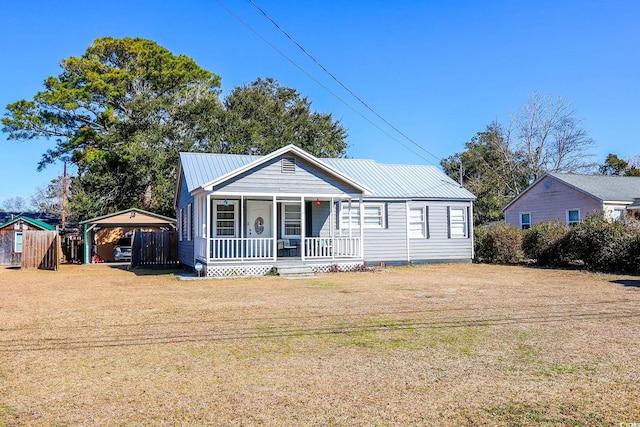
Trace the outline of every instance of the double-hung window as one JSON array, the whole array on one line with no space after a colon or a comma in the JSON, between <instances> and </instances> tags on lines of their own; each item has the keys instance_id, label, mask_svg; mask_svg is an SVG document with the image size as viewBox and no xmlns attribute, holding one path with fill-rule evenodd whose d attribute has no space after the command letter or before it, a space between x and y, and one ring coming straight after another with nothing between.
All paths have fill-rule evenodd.
<instances>
[{"instance_id":1,"label":"double-hung window","mask_svg":"<svg viewBox=\"0 0 640 427\"><path fill-rule=\"evenodd\" d=\"M409 238L428 238L428 207L420 207L418 208L410 208L409 213Z\"/></svg>"},{"instance_id":2,"label":"double-hung window","mask_svg":"<svg viewBox=\"0 0 640 427\"><path fill-rule=\"evenodd\" d=\"M352 228L353 229L358 229L360 226L360 210L359 205L353 203L350 207L348 203L342 203L340 207L340 213L339 228L344 229Z\"/></svg>"},{"instance_id":3,"label":"double-hung window","mask_svg":"<svg viewBox=\"0 0 640 427\"><path fill-rule=\"evenodd\" d=\"M179 236L180 240L187 241L192 240L192 204L190 203L179 211Z\"/></svg>"},{"instance_id":4,"label":"double-hung window","mask_svg":"<svg viewBox=\"0 0 640 427\"><path fill-rule=\"evenodd\" d=\"M386 226L385 203L362 203L364 214L363 220L364 228L368 229L385 228ZM352 229L360 229L360 209L359 204L352 204L350 208L348 203L342 203L340 210L340 229L348 229L350 224Z\"/></svg>"},{"instance_id":5,"label":"double-hung window","mask_svg":"<svg viewBox=\"0 0 640 427\"><path fill-rule=\"evenodd\" d=\"M467 207L449 207L449 238L464 238L468 237L467 216Z\"/></svg>"},{"instance_id":6,"label":"double-hung window","mask_svg":"<svg viewBox=\"0 0 640 427\"><path fill-rule=\"evenodd\" d=\"M225 203L215 203L214 208L215 215L213 219L214 223L215 235L221 237L236 237L237 211L237 201L225 201Z\"/></svg>"},{"instance_id":7,"label":"double-hung window","mask_svg":"<svg viewBox=\"0 0 640 427\"><path fill-rule=\"evenodd\" d=\"M580 210L578 209L569 209L566 216L567 218L567 224L570 226L574 226L580 223Z\"/></svg>"},{"instance_id":8,"label":"double-hung window","mask_svg":"<svg viewBox=\"0 0 640 427\"><path fill-rule=\"evenodd\" d=\"M298 203L286 203L282 205L282 231L283 229L282 238L299 238L301 235L301 205Z\"/></svg>"},{"instance_id":9,"label":"double-hung window","mask_svg":"<svg viewBox=\"0 0 640 427\"><path fill-rule=\"evenodd\" d=\"M624 219L624 215L625 209L623 208L614 208L612 212L612 219L615 221L623 221Z\"/></svg>"},{"instance_id":10,"label":"double-hung window","mask_svg":"<svg viewBox=\"0 0 640 427\"><path fill-rule=\"evenodd\" d=\"M14 251L16 253L21 253L23 249L23 233L21 232L17 232L15 233L14 244L15 242Z\"/></svg>"},{"instance_id":11,"label":"double-hung window","mask_svg":"<svg viewBox=\"0 0 640 427\"><path fill-rule=\"evenodd\" d=\"M527 212L528 213L520 213L520 223L521 229L525 230L530 228L531 226L531 214Z\"/></svg>"}]
</instances>

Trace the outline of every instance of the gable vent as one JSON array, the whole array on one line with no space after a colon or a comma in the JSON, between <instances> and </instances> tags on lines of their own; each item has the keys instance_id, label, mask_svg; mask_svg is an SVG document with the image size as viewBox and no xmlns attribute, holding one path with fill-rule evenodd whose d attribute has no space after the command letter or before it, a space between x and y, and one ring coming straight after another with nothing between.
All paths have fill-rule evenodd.
<instances>
[{"instance_id":1,"label":"gable vent","mask_svg":"<svg viewBox=\"0 0 640 427\"><path fill-rule=\"evenodd\" d=\"M284 173L295 173L295 158L282 158L281 163L281 172Z\"/></svg>"}]
</instances>

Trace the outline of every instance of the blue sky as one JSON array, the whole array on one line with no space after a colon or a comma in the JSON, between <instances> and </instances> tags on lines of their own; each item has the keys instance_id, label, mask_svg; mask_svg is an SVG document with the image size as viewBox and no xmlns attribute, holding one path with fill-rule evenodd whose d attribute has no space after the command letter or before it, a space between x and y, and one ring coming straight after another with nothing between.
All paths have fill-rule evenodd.
<instances>
[{"instance_id":1,"label":"blue sky","mask_svg":"<svg viewBox=\"0 0 640 427\"><path fill-rule=\"evenodd\" d=\"M640 2L636 0L428 1L307 1L255 0L258 4L327 68L386 119L440 159L463 149L463 144L494 119L505 125L533 91L569 98L585 128L596 141L595 159L601 163L610 151L624 158L640 153ZM69 0L58 2L8 0L0 2L0 83L0 105L4 114L6 104L35 95L47 76L59 74L60 59L81 55L92 41L101 36L149 38L177 54L189 55L201 66L222 76L223 93L259 77L271 77L309 97L315 110L332 113L349 130L349 156L389 163L428 163L387 136L318 85L229 14L214 0L93 2ZM14 196L28 197L62 171L62 165L52 165L42 172L35 171L39 158L54 141L7 141L5 133L0 135L0 202ZM412 146L354 100L278 32L247 0L221 0L229 9L354 108L408 146ZM439 160L422 153L433 164Z\"/></svg>"}]
</instances>

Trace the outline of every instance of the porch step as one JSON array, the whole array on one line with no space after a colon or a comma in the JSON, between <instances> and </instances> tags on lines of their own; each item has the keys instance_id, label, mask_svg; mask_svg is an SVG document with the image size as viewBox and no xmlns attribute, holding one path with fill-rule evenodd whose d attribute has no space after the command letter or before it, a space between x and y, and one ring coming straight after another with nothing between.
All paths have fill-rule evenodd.
<instances>
[{"instance_id":1,"label":"porch step","mask_svg":"<svg viewBox=\"0 0 640 427\"><path fill-rule=\"evenodd\" d=\"M281 266L276 266L275 269L277 273L281 276L286 277L310 277L315 276L310 266L298 265L287 266L283 265Z\"/></svg>"}]
</instances>

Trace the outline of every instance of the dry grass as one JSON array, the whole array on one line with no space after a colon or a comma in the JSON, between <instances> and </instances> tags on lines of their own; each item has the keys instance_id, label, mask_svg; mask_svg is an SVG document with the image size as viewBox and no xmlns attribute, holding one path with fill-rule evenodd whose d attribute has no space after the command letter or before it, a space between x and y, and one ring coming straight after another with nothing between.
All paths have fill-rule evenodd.
<instances>
[{"instance_id":1,"label":"dry grass","mask_svg":"<svg viewBox=\"0 0 640 427\"><path fill-rule=\"evenodd\" d=\"M103 265L95 266L64 266L61 272L25 271L0 268L0 425L265 425L270 426L329 425L617 425L621 422L640 422L640 278L562 271L479 265L446 265L393 269L388 273L327 274L315 279L287 280L278 277L183 282L170 275L141 275Z\"/></svg>"}]
</instances>

